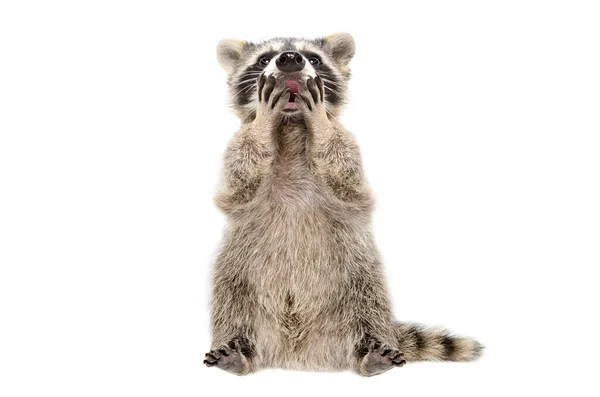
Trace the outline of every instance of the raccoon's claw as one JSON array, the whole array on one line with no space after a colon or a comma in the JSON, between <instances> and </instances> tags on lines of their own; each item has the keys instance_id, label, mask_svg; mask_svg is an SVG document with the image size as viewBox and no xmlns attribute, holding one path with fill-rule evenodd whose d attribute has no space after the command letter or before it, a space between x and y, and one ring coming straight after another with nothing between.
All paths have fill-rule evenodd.
<instances>
[{"instance_id":1,"label":"raccoon's claw","mask_svg":"<svg viewBox=\"0 0 600 397\"><path fill-rule=\"evenodd\" d=\"M322 77L317 76L316 78L309 77L305 82L301 82L298 88L298 94L296 94L296 103L302 114L306 123L310 130L317 131L328 127L330 122L327 116L327 110L325 106L325 95Z\"/></svg>"},{"instance_id":2,"label":"raccoon's claw","mask_svg":"<svg viewBox=\"0 0 600 397\"><path fill-rule=\"evenodd\" d=\"M311 94L313 101L316 104L324 102L324 85L322 80L320 76L315 77L317 78L309 78L306 83L307 87Z\"/></svg>"},{"instance_id":3,"label":"raccoon's claw","mask_svg":"<svg viewBox=\"0 0 600 397\"><path fill-rule=\"evenodd\" d=\"M309 77L307 81L299 83L299 89L295 100L299 109L301 110L308 125L316 126L315 123L317 123L321 126L328 121L326 113L326 109L324 101L324 87L323 80L318 76L314 78Z\"/></svg>"},{"instance_id":4,"label":"raccoon's claw","mask_svg":"<svg viewBox=\"0 0 600 397\"><path fill-rule=\"evenodd\" d=\"M257 119L265 119L271 124L275 124L279 122L282 117L282 111L289 100L290 94L285 85L285 81L281 79L277 79L273 76L266 76L263 72L258 80L257 86L258 100Z\"/></svg>"},{"instance_id":5,"label":"raccoon's claw","mask_svg":"<svg viewBox=\"0 0 600 397\"><path fill-rule=\"evenodd\" d=\"M227 345L223 345L216 349L211 350L210 352L205 354L205 360L202 362L208 367L214 367L214 366L237 375L246 375L249 371L249 364L245 356L241 353L240 348L237 342L233 341Z\"/></svg>"},{"instance_id":6,"label":"raccoon's claw","mask_svg":"<svg viewBox=\"0 0 600 397\"><path fill-rule=\"evenodd\" d=\"M268 102L271 94L274 88L276 80L274 76L266 76L264 73L260 75L258 83L258 98L259 102Z\"/></svg>"},{"instance_id":7,"label":"raccoon's claw","mask_svg":"<svg viewBox=\"0 0 600 397\"><path fill-rule=\"evenodd\" d=\"M277 109L277 111L281 111L285 107L288 102L291 95L285 84L285 80L281 79L276 81L275 86L271 94L271 97L269 103L271 109Z\"/></svg>"},{"instance_id":8,"label":"raccoon's claw","mask_svg":"<svg viewBox=\"0 0 600 397\"><path fill-rule=\"evenodd\" d=\"M360 373L365 376L371 376L383 373L394 367L403 367L406 363L403 353L399 351L376 343L371 345L369 348L369 352L364 356L360 365Z\"/></svg>"}]
</instances>

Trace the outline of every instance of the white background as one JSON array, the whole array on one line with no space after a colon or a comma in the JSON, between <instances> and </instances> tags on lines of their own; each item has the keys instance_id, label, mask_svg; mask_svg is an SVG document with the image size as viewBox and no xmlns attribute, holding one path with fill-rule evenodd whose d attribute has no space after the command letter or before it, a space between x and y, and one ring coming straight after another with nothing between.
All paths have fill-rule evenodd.
<instances>
[{"instance_id":1,"label":"white background","mask_svg":"<svg viewBox=\"0 0 600 397\"><path fill-rule=\"evenodd\" d=\"M598 395L598 278L600 230L600 14L594 1L442 1L350 3L301 0L297 2L270 1L170 2L141 1L53 2L2 1L0 9L0 392L4 396L58 395L62 396L347 395ZM366 173L378 200L373 227L385 264L398 318L439 325L479 338L488 348L476 364L416 363L367 380L352 373L318 373L265 370L242 379L200 364L209 346L207 302L208 272L225 221L212 202L223 150L239 123L226 107L225 75L216 61L215 46L222 37L254 40L286 35L314 37L340 31L353 33L357 46L351 85L352 101L342 119L361 144Z\"/></svg>"}]
</instances>

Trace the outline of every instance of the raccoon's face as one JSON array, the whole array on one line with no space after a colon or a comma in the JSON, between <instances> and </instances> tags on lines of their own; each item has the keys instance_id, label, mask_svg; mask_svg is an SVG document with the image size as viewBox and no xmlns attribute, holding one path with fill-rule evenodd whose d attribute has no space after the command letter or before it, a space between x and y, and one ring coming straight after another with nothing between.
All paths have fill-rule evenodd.
<instances>
[{"instance_id":1,"label":"raccoon's face","mask_svg":"<svg viewBox=\"0 0 600 397\"><path fill-rule=\"evenodd\" d=\"M251 43L239 40L227 39L221 41L217 48L217 58L228 74L228 82L232 105L237 115L245 122L252 121L256 115L257 99L257 81L262 73L286 80L286 86L291 93L289 102L283 111L285 116L291 119L300 119L301 115L294 102L298 89L298 81L305 81L310 77L320 76L324 83L325 103L328 114L337 116L346 99L348 82L350 75L348 65L354 54L355 47L353 37L345 32L313 40L289 38L276 38L260 43Z\"/></svg>"}]
</instances>

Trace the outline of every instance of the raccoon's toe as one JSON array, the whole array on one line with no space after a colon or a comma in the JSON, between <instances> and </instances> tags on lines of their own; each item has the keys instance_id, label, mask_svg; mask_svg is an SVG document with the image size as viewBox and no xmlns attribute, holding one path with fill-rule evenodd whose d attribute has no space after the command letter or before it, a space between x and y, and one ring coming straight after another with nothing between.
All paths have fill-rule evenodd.
<instances>
[{"instance_id":1,"label":"raccoon's toe","mask_svg":"<svg viewBox=\"0 0 600 397\"><path fill-rule=\"evenodd\" d=\"M362 375L369 376L377 375L387 371L395 367L403 367L406 363L403 353L395 349L393 349L383 346L381 346L374 350L373 349L363 357L359 370Z\"/></svg>"},{"instance_id":2,"label":"raccoon's toe","mask_svg":"<svg viewBox=\"0 0 600 397\"><path fill-rule=\"evenodd\" d=\"M232 344L228 345L224 345L205 354L205 360L202 362L208 367L214 367L214 366L237 375L246 375L249 371L249 364L246 358L238 349L231 347Z\"/></svg>"}]
</instances>

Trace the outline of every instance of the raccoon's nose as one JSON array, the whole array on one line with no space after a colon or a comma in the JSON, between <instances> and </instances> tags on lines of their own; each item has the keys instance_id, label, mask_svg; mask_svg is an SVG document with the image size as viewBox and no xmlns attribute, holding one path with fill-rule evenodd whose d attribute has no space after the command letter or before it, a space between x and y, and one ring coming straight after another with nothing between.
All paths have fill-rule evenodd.
<instances>
[{"instance_id":1,"label":"raccoon's nose","mask_svg":"<svg viewBox=\"0 0 600 397\"><path fill-rule=\"evenodd\" d=\"M276 60L276 65L278 69L284 72L295 72L299 71L303 69L305 65L305 60L303 56L297 52L289 51L281 54Z\"/></svg>"}]
</instances>

